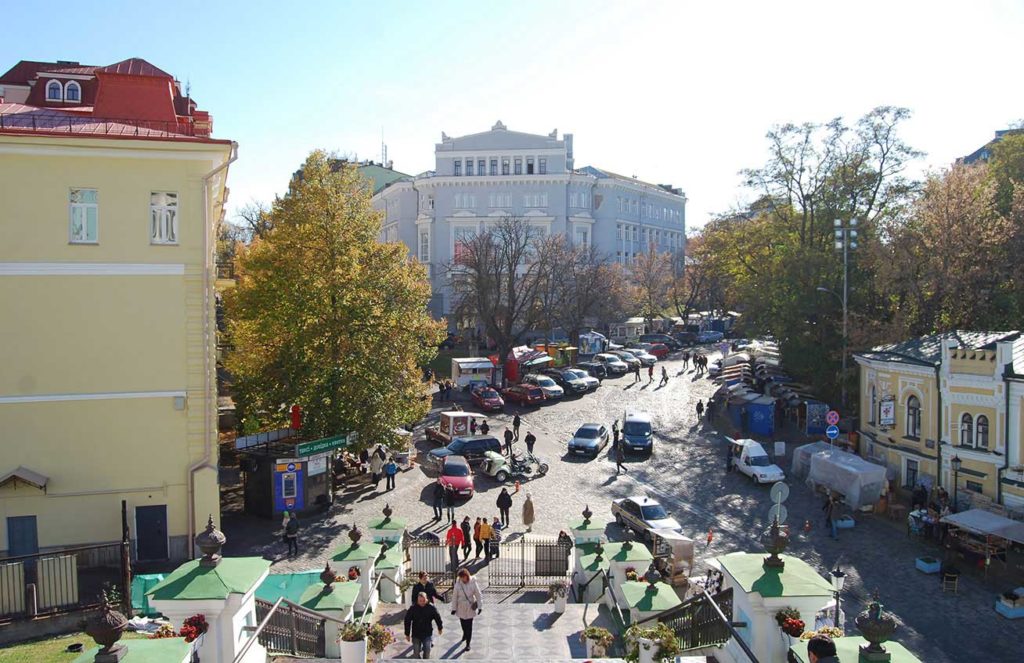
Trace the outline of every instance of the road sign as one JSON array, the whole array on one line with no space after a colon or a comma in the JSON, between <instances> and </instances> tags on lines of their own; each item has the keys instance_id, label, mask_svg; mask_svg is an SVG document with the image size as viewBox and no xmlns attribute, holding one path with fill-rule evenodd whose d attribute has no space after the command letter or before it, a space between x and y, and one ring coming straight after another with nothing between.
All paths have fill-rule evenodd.
<instances>
[{"instance_id":1,"label":"road sign","mask_svg":"<svg viewBox=\"0 0 1024 663\"><path fill-rule=\"evenodd\" d=\"M828 424L833 426L839 424L840 416L838 412L834 410L830 410L826 415L826 421Z\"/></svg>"},{"instance_id":2,"label":"road sign","mask_svg":"<svg viewBox=\"0 0 1024 663\"><path fill-rule=\"evenodd\" d=\"M785 523L788 516L788 510L783 504L774 504L769 511L769 521L773 521L778 520L779 524Z\"/></svg>"},{"instance_id":3,"label":"road sign","mask_svg":"<svg viewBox=\"0 0 1024 663\"><path fill-rule=\"evenodd\" d=\"M305 457L331 450L345 447L348 442L347 436L341 435L303 443L296 445L296 455L300 457Z\"/></svg>"},{"instance_id":4,"label":"road sign","mask_svg":"<svg viewBox=\"0 0 1024 663\"><path fill-rule=\"evenodd\" d=\"M834 440L839 436L839 428L835 425L831 425L826 429L825 434L829 439Z\"/></svg>"},{"instance_id":5,"label":"road sign","mask_svg":"<svg viewBox=\"0 0 1024 663\"><path fill-rule=\"evenodd\" d=\"M776 504L786 501L790 493L788 485L780 481L774 484L771 489L770 494L771 501Z\"/></svg>"}]
</instances>

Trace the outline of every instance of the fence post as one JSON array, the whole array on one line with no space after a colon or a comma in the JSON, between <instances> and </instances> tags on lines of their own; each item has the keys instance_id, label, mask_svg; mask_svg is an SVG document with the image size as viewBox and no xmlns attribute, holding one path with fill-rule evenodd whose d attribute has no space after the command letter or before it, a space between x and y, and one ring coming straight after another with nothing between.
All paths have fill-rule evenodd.
<instances>
[{"instance_id":1,"label":"fence post","mask_svg":"<svg viewBox=\"0 0 1024 663\"><path fill-rule=\"evenodd\" d=\"M121 574L120 578L123 614L131 616L132 612L131 579L132 580L130 556L130 537L127 516L126 500L121 500L122 538L120 548L120 558Z\"/></svg>"},{"instance_id":2,"label":"fence post","mask_svg":"<svg viewBox=\"0 0 1024 663\"><path fill-rule=\"evenodd\" d=\"M297 637L297 623L294 606L289 606L290 621L291 641L290 645L291 647L291 654L295 656L298 652Z\"/></svg>"}]
</instances>

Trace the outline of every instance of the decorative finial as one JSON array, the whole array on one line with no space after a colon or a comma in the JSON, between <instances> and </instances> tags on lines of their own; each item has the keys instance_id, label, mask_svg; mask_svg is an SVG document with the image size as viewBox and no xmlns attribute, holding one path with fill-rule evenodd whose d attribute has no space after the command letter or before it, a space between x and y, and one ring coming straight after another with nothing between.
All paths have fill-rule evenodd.
<instances>
[{"instance_id":1,"label":"decorative finial","mask_svg":"<svg viewBox=\"0 0 1024 663\"><path fill-rule=\"evenodd\" d=\"M362 532L358 529L358 525L354 523L353 526L349 532L348 535L352 543L353 548L358 546L359 541L362 537Z\"/></svg>"},{"instance_id":2,"label":"decorative finial","mask_svg":"<svg viewBox=\"0 0 1024 663\"><path fill-rule=\"evenodd\" d=\"M389 521L393 512L393 511L387 502L385 506L382 511L385 521Z\"/></svg>"},{"instance_id":3,"label":"decorative finial","mask_svg":"<svg viewBox=\"0 0 1024 663\"><path fill-rule=\"evenodd\" d=\"M99 613L86 621L85 632L101 647L96 656L96 660L114 662L118 661L128 653L124 646L118 643L128 622L125 616L114 609L109 597L104 591L102 608Z\"/></svg>"},{"instance_id":4,"label":"decorative finial","mask_svg":"<svg viewBox=\"0 0 1024 663\"><path fill-rule=\"evenodd\" d=\"M320 576L321 582L325 585L322 591L325 594L333 592L332 582L333 584L336 580L336 573L330 568L329 561L325 563L325 567Z\"/></svg>"},{"instance_id":5,"label":"decorative finial","mask_svg":"<svg viewBox=\"0 0 1024 663\"><path fill-rule=\"evenodd\" d=\"M492 130L506 130L507 127L499 120L498 120L495 125L492 126Z\"/></svg>"},{"instance_id":6,"label":"decorative finial","mask_svg":"<svg viewBox=\"0 0 1024 663\"><path fill-rule=\"evenodd\" d=\"M653 563L652 563L644 575L644 578L648 585L647 591L657 591L656 584L662 580L663 576Z\"/></svg>"},{"instance_id":7,"label":"decorative finial","mask_svg":"<svg viewBox=\"0 0 1024 663\"><path fill-rule=\"evenodd\" d=\"M627 551L632 549L632 530L626 529L623 533L623 538L622 549Z\"/></svg>"},{"instance_id":8,"label":"decorative finial","mask_svg":"<svg viewBox=\"0 0 1024 663\"><path fill-rule=\"evenodd\" d=\"M763 564L764 568L774 568L783 569L785 564L784 560L779 555L787 548L789 541L788 534L781 528L779 523L778 518L774 518L770 530L762 536L762 543L770 554L770 556L764 559Z\"/></svg>"},{"instance_id":9,"label":"decorative finial","mask_svg":"<svg viewBox=\"0 0 1024 663\"><path fill-rule=\"evenodd\" d=\"M195 537L195 544L203 554L199 561L200 567L214 567L220 562L221 558L220 551L226 541L226 537L221 531L217 529L210 514L207 525L204 531Z\"/></svg>"},{"instance_id":10,"label":"decorative finial","mask_svg":"<svg viewBox=\"0 0 1024 663\"><path fill-rule=\"evenodd\" d=\"M594 548L595 555L597 560L602 560L602 555L604 551L604 547L600 541L598 541Z\"/></svg>"},{"instance_id":11,"label":"decorative finial","mask_svg":"<svg viewBox=\"0 0 1024 663\"><path fill-rule=\"evenodd\" d=\"M582 513L583 518L585 523L589 523L593 512L589 509L589 505L586 505Z\"/></svg>"},{"instance_id":12,"label":"decorative finial","mask_svg":"<svg viewBox=\"0 0 1024 663\"><path fill-rule=\"evenodd\" d=\"M869 644L859 648L861 661L876 663L885 663L891 660L891 654L887 652L881 643L888 641L896 629L897 625L895 619L892 615L884 613L879 598L878 589L873 592L873 599L866 609L855 618L855 623L864 638Z\"/></svg>"}]
</instances>

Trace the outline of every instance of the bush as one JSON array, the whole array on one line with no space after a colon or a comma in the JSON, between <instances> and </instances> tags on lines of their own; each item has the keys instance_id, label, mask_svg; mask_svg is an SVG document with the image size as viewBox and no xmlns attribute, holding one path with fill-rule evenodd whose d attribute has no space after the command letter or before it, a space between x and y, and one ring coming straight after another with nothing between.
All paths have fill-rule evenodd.
<instances>
[{"instance_id":1,"label":"bush","mask_svg":"<svg viewBox=\"0 0 1024 663\"><path fill-rule=\"evenodd\" d=\"M626 660L635 662L639 657L639 640L642 638L654 641L657 648L656 657L660 659L672 660L681 653L681 647L675 634L667 624L659 623L651 627L641 627L637 625L630 626L625 633L625 638L627 645Z\"/></svg>"},{"instance_id":2,"label":"bush","mask_svg":"<svg viewBox=\"0 0 1024 663\"><path fill-rule=\"evenodd\" d=\"M587 626L581 634L581 641L592 640L604 647L610 646L614 640L613 634L605 628L596 626Z\"/></svg>"}]
</instances>

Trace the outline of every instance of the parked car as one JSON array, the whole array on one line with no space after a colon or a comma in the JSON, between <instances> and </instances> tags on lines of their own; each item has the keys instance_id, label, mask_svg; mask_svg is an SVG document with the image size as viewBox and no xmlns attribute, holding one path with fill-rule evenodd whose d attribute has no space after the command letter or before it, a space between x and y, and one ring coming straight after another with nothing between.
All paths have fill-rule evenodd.
<instances>
[{"instance_id":1,"label":"parked car","mask_svg":"<svg viewBox=\"0 0 1024 663\"><path fill-rule=\"evenodd\" d=\"M657 362L657 357L643 348L631 348L627 351L641 362L641 365L645 367L653 365Z\"/></svg>"},{"instance_id":2,"label":"parked car","mask_svg":"<svg viewBox=\"0 0 1024 663\"><path fill-rule=\"evenodd\" d=\"M577 369L586 372L594 378L600 381L609 376L609 372L605 365L597 361L593 361L591 362L581 362L577 364Z\"/></svg>"},{"instance_id":3,"label":"parked car","mask_svg":"<svg viewBox=\"0 0 1024 663\"><path fill-rule=\"evenodd\" d=\"M569 453L588 454L596 458L609 441L609 431L607 427L602 424L592 423L586 423L579 427L568 443L568 449Z\"/></svg>"},{"instance_id":4,"label":"parked car","mask_svg":"<svg viewBox=\"0 0 1024 663\"><path fill-rule=\"evenodd\" d=\"M564 370L566 374L571 374L583 383L587 391L592 391L597 389L601 384L600 380L587 372L588 371L577 368Z\"/></svg>"},{"instance_id":5,"label":"parked car","mask_svg":"<svg viewBox=\"0 0 1024 663\"><path fill-rule=\"evenodd\" d=\"M473 404L483 411L502 411L504 407L504 401L495 389L488 387L475 389L471 396Z\"/></svg>"},{"instance_id":6,"label":"parked car","mask_svg":"<svg viewBox=\"0 0 1024 663\"><path fill-rule=\"evenodd\" d=\"M773 483L785 480L785 473L778 465L774 464L761 444L751 439L729 440L733 447L732 464L739 472L748 476L755 483L760 484Z\"/></svg>"},{"instance_id":7,"label":"parked car","mask_svg":"<svg viewBox=\"0 0 1024 663\"><path fill-rule=\"evenodd\" d=\"M562 398L565 393L564 389L557 384L552 378L542 374L530 374L523 378L523 384L533 385L541 389L546 400L556 400Z\"/></svg>"},{"instance_id":8,"label":"parked car","mask_svg":"<svg viewBox=\"0 0 1024 663\"><path fill-rule=\"evenodd\" d=\"M603 365L611 376L620 376L624 374L629 370L629 366L617 355L610 353L602 353L595 355L594 360Z\"/></svg>"},{"instance_id":9,"label":"parked car","mask_svg":"<svg viewBox=\"0 0 1024 663\"><path fill-rule=\"evenodd\" d=\"M616 356L627 365L629 370L634 370L639 367L644 365L641 360L630 352L625 350L614 350L609 353Z\"/></svg>"},{"instance_id":10,"label":"parked car","mask_svg":"<svg viewBox=\"0 0 1024 663\"><path fill-rule=\"evenodd\" d=\"M513 402L523 406L538 405L544 402L545 396L543 392L539 387L529 384L518 384L503 390L502 395L506 402Z\"/></svg>"},{"instance_id":11,"label":"parked car","mask_svg":"<svg viewBox=\"0 0 1024 663\"><path fill-rule=\"evenodd\" d=\"M724 339L724 333L719 331L707 330L708 331L703 331L698 334L696 340L697 343L710 343L719 342Z\"/></svg>"},{"instance_id":12,"label":"parked car","mask_svg":"<svg viewBox=\"0 0 1024 663\"><path fill-rule=\"evenodd\" d=\"M693 344L696 342L697 334L696 332L683 331L681 332L675 332L672 336L681 346L685 347Z\"/></svg>"},{"instance_id":13,"label":"parked car","mask_svg":"<svg viewBox=\"0 0 1024 663\"><path fill-rule=\"evenodd\" d=\"M671 350L667 344L661 343L652 343L649 348L646 348L647 352L653 355L660 360L667 356Z\"/></svg>"},{"instance_id":14,"label":"parked car","mask_svg":"<svg viewBox=\"0 0 1024 663\"><path fill-rule=\"evenodd\" d=\"M447 455L442 461L437 482L443 486L451 486L457 496L471 497L474 492L473 474L467 459L460 455Z\"/></svg>"},{"instance_id":15,"label":"parked car","mask_svg":"<svg viewBox=\"0 0 1024 663\"><path fill-rule=\"evenodd\" d=\"M645 452L649 455L653 452L654 434L651 416L643 411L626 410L624 414L622 431L623 437L623 450Z\"/></svg>"},{"instance_id":16,"label":"parked car","mask_svg":"<svg viewBox=\"0 0 1024 663\"><path fill-rule=\"evenodd\" d=\"M589 388L586 382L579 377L575 372L570 369L546 369L542 373L553 380L563 389L566 394L577 394L587 392Z\"/></svg>"},{"instance_id":17,"label":"parked car","mask_svg":"<svg viewBox=\"0 0 1024 663\"><path fill-rule=\"evenodd\" d=\"M681 526L675 519L671 517L660 503L646 496L635 496L613 500L611 507L612 514L618 524L623 527L627 527L632 530L646 542L650 543L653 539L652 530L664 530L681 531Z\"/></svg>"},{"instance_id":18,"label":"parked car","mask_svg":"<svg viewBox=\"0 0 1024 663\"><path fill-rule=\"evenodd\" d=\"M661 343L666 345L671 350L677 350L682 348L682 343L668 334L658 333L650 333L648 334L643 334L639 337L641 342L650 343Z\"/></svg>"},{"instance_id":19,"label":"parked car","mask_svg":"<svg viewBox=\"0 0 1024 663\"><path fill-rule=\"evenodd\" d=\"M429 462L434 468L440 471L446 457L455 455L464 457L471 467L476 467L484 461L486 451L502 452L502 444L497 437L489 435L477 435L475 436L463 436L455 438L448 446L431 450L428 455Z\"/></svg>"}]
</instances>

